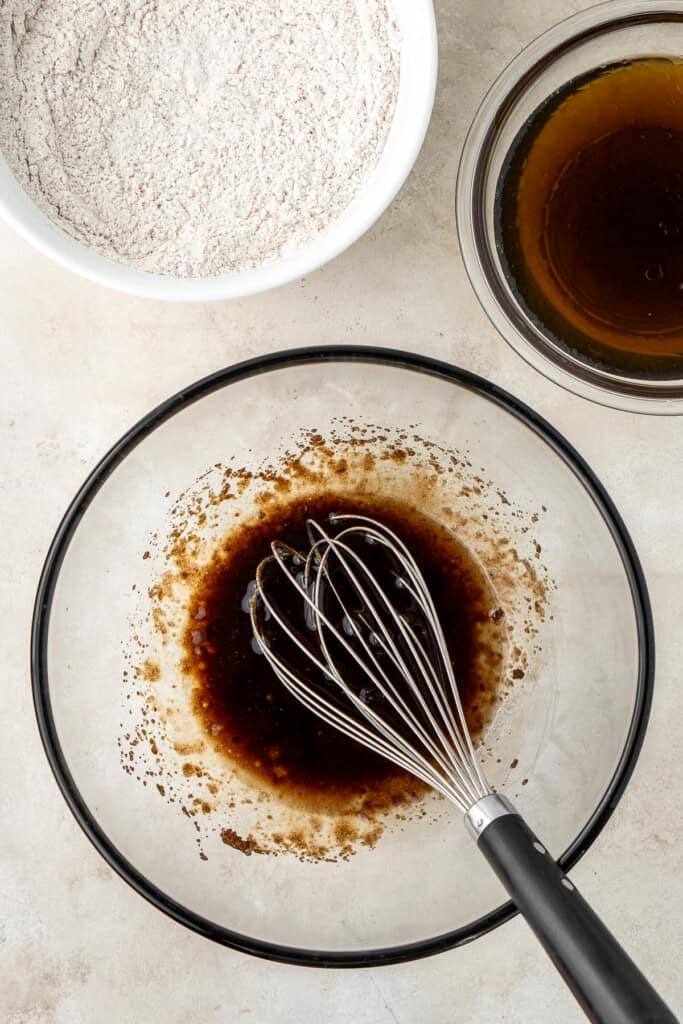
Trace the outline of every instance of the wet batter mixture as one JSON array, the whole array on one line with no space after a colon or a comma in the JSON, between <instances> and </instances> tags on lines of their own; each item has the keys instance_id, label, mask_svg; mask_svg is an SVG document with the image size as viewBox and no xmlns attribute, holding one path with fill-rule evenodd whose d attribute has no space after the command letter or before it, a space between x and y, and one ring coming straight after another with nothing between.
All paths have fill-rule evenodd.
<instances>
[{"instance_id":1,"label":"wet batter mixture","mask_svg":"<svg viewBox=\"0 0 683 1024\"><path fill-rule=\"evenodd\" d=\"M352 800L387 797L394 803L413 798L424 788L414 779L320 721L297 702L274 675L252 639L249 604L257 564L270 552L270 542L280 538L299 550L307 550L306 519L326 520L330 513L359 512L376 518L395 531L411 550L428 583L444 629L470 730L476 739L491 718L497 701L506 653L505 617L482 567L450 531L405 503L367 497L350 502L333 496L317 496L302 502L275 502L231 535L195 586L184 633L185 669L193 681L193 707L210 742L259 786L277 790L279 795L316 809L343 810Z\"/></svg>"}]
</instances>

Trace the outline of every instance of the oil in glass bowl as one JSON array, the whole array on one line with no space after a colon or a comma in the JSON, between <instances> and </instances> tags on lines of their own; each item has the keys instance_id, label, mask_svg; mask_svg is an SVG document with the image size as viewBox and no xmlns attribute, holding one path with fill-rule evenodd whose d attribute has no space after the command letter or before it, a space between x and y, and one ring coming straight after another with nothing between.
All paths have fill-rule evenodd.
<instances>
[{"instance_id":1,"label":"oil in glass bowl","mask_svg":"<svg viewBox=\"0 0 683 1024\"><path fill-rule=\"evenodd\" d=\"M653 57L613 64L576 78L543 103L520 130L501 171L496 198L496 225L498 249L509 284L531 320L564 349L589 364L630 377L675 379L683 376L683 61Z\"/></svg>"}]
</instances>

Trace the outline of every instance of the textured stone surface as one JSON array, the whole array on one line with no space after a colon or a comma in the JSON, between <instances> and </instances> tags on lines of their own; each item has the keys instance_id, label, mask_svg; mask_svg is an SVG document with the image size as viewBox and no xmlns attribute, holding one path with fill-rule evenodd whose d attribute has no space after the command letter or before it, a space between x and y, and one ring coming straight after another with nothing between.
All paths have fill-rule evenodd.
<instances>
[{"instance_id":1,"label":"textured stone surface","mask_svg":"<svg viewBox=\"0 0 683 1024\"><path fill-rule=\"evenodd\" d=\"M679 809L683 721L681 599L683 581L681 420L634 417L587 404L540 378L509 350L489 325L463 273L453 226L453 189L461 140L483 90L503 64L537 32L583 4L538 0L532 4L439 0L441 64L437 107L426 145L407 187L373 231L335 262L303 282L249 301L179 308L119 296L80 280L35 253L8 228L0 227L0 424L3 470L0 480L0 611L4 640L0 693L3 740L0 746L0 987L5 1024L88 1024L92 1022L190 1024L293 1024L313 1020L362 1024L526 1024L537 1021L577 1024L584 1019L519 919L463 949L420 963L364 972L313 972L256 961L214 946L177 926L147 905L106 867L71 818L50 775L34 725L28 677L28 637L34 590L44 553L63 510L86 474L119 434L152 406L191 380L243 357L290 346L323 342L365 342L411 348L464 365L497 381L545 414L582 451L611 491L637 544L651 588L659 645L656 695L649 732L632 783L605 831L572 875L676 1009L681 1010L680 949L683 942L683 832Z\"/></svg>"}]
</instances>

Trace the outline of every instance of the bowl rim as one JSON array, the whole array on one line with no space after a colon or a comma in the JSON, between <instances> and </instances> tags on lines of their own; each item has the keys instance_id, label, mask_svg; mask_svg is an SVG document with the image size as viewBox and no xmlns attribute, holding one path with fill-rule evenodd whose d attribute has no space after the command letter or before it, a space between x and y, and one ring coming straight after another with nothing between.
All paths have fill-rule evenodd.
<instances>
[{"instance_id":1,"label":"bowl rim","mask_svg":"<svg viewBox=\"0 0 683 1024\"><path fill-rule=\"evenodd\" d=\"M143 271L104 256L86 244L72 237L37 206L0 155L1 165L5 165L15 187L0 191L0 216L28 242L44 255L79 276L113 290L138 297L171 302L204 302L244 298L292 283L305 277L329 263L366 234L387 209L404 185L418 158L428 131L435 101L438 67L438 37L433 0L411 0L421 8L424 21L424 45L420 63L423 70L422 84L418 94L419 115L410 119L408 131L404 132L396 155L377 181L375 202L360 215L347 216L377 170L384 153L347 207L323 232L292 253L250 270L207 277L186 278ZM18 210L11 198L18 191L22 198ZM31 217L23 211L24 201L31 205Z\"/></svg>"},{"instance_id":2,"label":"bowl rim","mask_svg":"<svg viewBox=\"0 0 683 1024\"><path fill-rule=\"evenodd\" d=\"M585 826L558 860L564 870L570 870L596 840L621 798L635 766L645 736L654 688L654 624L646 582L633 542L609 494L577 450L538 413L505 390L468 370L413 352L352 344L289 349L242 361L206 376L153 408L117 441L89 474L66 510L48 550L36 593L31 632L31 673L34 707L41 741L56 783L81 829L111 868L132 888L169 917L204 937L238 951L289 964L333 968L357 968L402 963L449 950L481 936L514 916L518 912L510 900L463 927L425 939L401 945L355 951L309 949L266 941L229 929L198 915L164 893L131 864L112 843L85 802L69 770L52 714L47 659L51 608L60 569L79 522L101 487L126 456L161 424L200 399L231 384L272 371L319 363L366 363L417 372L463 387L508 412L551 448L578 480L602 516L619 554L631 590L638 643L637 685L631 721L620 759L602 797Z\"/></svg>"},{"instance_id":3,"label":"bowl rim","mask_svg":"<svg viewBox=\"0 0 683 1024\"><path fill-rule=\"evenodd\" d=\"M455 196L456 230L466 272L473 290L489 320L507 344L528 364L554 383L571 392L596 403L623 411L654 415L679 415L683 413L683 379L652 378L648 380L594 368L556 346L544 331L534 325L519 302L509 295L492 254L497 241L490 239L485 223L485 189L489 179L491 156L501 131L530 84L538 80L549 66L583 43L622 28L666 21L683 22L683 9L679 0L604 0L558 21L533 39L515 55L494 80L478 106L465 138L457 172Z\"/></svg>"}]
</instances>

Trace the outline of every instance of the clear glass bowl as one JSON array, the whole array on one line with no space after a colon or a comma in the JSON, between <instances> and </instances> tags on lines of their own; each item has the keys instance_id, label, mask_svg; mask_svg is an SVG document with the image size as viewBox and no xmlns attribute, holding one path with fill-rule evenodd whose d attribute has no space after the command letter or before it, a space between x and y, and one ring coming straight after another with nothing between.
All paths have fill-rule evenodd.
<instances>
[{"instance_id":1,"label":"clear glass bowl","mask_svg":"<svg viewBox=\"0 0 683 1024\"><path fill-rule=\"evenodd\" d=\"M434 452L463 452L461 465L481 483L469 489L440 476L438 486L462 512L465 532L484 501L490 518L510 516L504 543L516 547L515 566L539 544L549 579L545 619L534 642L526 675L501 706L479 751L491 782L510 797L566 868L590 847L618 801L633 768L646 727L653 682L653 630L646 585L632 543L608 495L583 460L548 423L503 390L465 371L417 355L358 346L288 351L240 364L197 382L153 410L112 448L82 486L57 530L38 586L32 639L32 672L37 718L46 753L60 789L81 827L108 863L141 895L179 922L220 943L270 958L318 966L367 965L418 958L469 941L509 918L515 912L454 810L444 802L429 805L430 813L389 828L376 846L335 862L303 862L292 856L249 856L210 838L207 860L199 859L193 825L177 808L121 769L118 741L126 708L122 683L131 631L131 601L155 579L155 555L147 557L151 543L168 532L170 510L176 495L191 493L217 462L250 467L297 443L303 428L325 436L342 424L420 435ZM474 529L467 542L478 555L486 532ZM409 472L412 455L409 441L399 472ZM378 473L372 485L380 492L392 477Z\"/></svg>"},{"instance_id":2,"label":"clear glass bowl","mask_svg":"<svg viewBox=\"0 0 683 1024\"><path fill-rule=\"evenodd\" d=\"M683 11L679 0L610 0L568 18L536 39L508 65L483 100L466 138L459 169L456 196L456 218L460 245L468 275L485 312L506 341L532 366L564 388L598 403L640 413L675 414L683 413L683 379L638 379L592 365L564 349L524 310L506 278L497 244L495 220L496 192L504 163L517 134L541 104L575 78L615 62L646 56L668 56L679 59L683 51Z\"/></svg>"}]
</instances>

